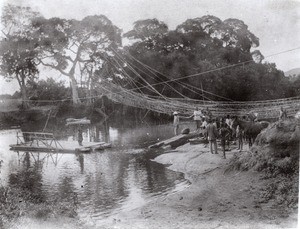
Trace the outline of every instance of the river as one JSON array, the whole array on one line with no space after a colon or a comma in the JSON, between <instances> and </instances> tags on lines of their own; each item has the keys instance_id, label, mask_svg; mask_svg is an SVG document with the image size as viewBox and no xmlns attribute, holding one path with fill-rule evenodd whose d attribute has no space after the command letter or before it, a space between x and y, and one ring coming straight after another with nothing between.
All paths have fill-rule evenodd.
<instances>
[{"instance_id":1,"label":"river","mask_svg":"<svg viewBox=\"0 0 300 229\"><path fill-rule=\"evenodd\" d=\"M83 130L84 141L97 140L113 143L111 149L89 153L53 153L31 152L15 152L9 150L9 144L16 144L16 134L20 129L0 130L0 160L2 160L0 177L2 186L17 186L27 191L41 202L50 200L63 202L76 205L76 211L81 222L91 225L95 225L99 222L113 216L118 213L140 207L144 204L160 196L170 194L186 188L190 183L184 179L183 174L172 171L160 164L153 162L151 159L163 152L151 151L145 147L153 142L173 136L173 130L171 125L146 126L115 128L108 126L91 125ZM60 136L65 139L74 139L73 130L65 130Z\"/></svg>"}]
</instances>

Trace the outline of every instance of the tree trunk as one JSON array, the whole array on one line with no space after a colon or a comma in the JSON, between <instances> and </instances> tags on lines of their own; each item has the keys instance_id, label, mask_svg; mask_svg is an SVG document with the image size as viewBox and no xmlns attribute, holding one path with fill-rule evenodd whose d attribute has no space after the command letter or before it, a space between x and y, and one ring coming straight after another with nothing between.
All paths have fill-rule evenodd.
<instances>
[{"instance_id":1,"label":"tree trunk","mask_svg":"<svg viewBox=\"0 0 300 229\"><path fill-rule=\"evenodd\" d=\"M74 77L75 76L71 77L70 78L71 82L72 94L72 98L73 104L80 104L80 102L78 94L77 83Z\"/></svg>"},{"instance_id":2,"label":"tree trunk","mask_svg":"<svg viewBox=\"0 0 300 229\"><path fill-rule=\"evenodd\" d=\"M17 73L16 78L20 87L21 94L22 100L22 109L26 109L30 107L29 106L28 102L26 86L25 82L25 78L22 74L18 74Z\"/></svg>"},{"instance_id":3,"label":"tree trunk","mask_svg":"<svg viewBox=\"0 0 300 229\"><path fill-rule=\"evenodd\" d=\"M27 96L27 92L26 87L24 84L19 85L21 86L21 90L22 102L22 108L25 109L29 108L28 100Z\"/></svg>"}]
</instances>

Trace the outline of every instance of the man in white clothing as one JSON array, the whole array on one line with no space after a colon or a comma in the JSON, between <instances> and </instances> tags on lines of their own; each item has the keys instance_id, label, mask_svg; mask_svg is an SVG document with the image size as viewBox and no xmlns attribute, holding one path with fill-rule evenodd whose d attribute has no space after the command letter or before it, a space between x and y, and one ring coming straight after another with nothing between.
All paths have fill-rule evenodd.
<instances>
[{"instance_id":1,"label":"man in white clothing","mask_svg":"<svg viewBox=\"0 0 300 229\"><path fill-rule=\"evenodd\" d=\"M202 111L197 107L193 114L194 115L192 115L188 118L192 118L193 117L196 122L196 128L197 130L201 128L201 126L202 122L201 122L203 115Z\"/></svg>"}]
</instances>

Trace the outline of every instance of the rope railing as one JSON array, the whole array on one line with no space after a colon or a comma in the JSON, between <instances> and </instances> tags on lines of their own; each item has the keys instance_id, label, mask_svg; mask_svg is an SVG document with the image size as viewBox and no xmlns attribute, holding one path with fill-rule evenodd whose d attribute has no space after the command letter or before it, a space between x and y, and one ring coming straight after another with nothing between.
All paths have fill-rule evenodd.
<instances>
[{"instance_id":1,"label":"rope railing","mask_svg":"<svg viewBox=\"0 0 300 229\"><path fill-rule=\"evenodd\" d=\"M162 113L170 114L175 111L179 112L182 114L186 114L190 115L195 109L197 107L204 110L208 108L214 116L221 116L228 115L243 116L252 113L258 113L259 118L274 118L278 117L280 107L283 107L287 111L288 115L295 115L299 109L300 111L300 96L290 98L274 100L242 102L238 102L234 101L230 102L226 101L205 101L192 99L174 98L166 98L162 99L158 97L154 98L149 96L128 90L112 83L102 82L101 84L101 88L106 91L106 96L111 100L115 102L130 106L147 109L157 112Z\"/></svg>"}]
</instances>

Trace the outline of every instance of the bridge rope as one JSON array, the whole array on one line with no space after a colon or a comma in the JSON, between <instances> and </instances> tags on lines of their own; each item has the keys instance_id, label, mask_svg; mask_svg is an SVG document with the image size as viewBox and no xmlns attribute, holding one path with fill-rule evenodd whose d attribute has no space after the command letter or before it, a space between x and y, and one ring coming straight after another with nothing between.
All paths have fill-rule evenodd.
<instances>
[{"instance_id":1,"label":"bridge rope","mask_svg":"<svg viewBox=\"0 0 300 229\"><path fill-rule=\"evenodd\" d=\"M253 60L246 61L241 63L210 70L203 72L173 79L140 61L127 52L126 54L127 58L122 57L116 50L112 49L113 53L125 64L131 69L137 68L141 72L145 74L150 78L154 80L160 76L166 77L161 81L163 82L152 83L150 87L163 84L171 88L175 92L179 94L177 90L168 83L172 82L197 94L201 94L203 100L192 99L185 96L180 96L183 98L174 98L162 97L160 93L155 93L159 96L151 96L135 92L136 90L149 87L149 83L140 87L128 89L106 82L101 82L100 88L104 90L107 97L116 102L131 106L142 108L162 113L170 114L174 111L177 111L183 114L191 114L197 106L201 109L209 109L213 115L219 116L228 115L244 116L250 113L257 113L260 118L276 118L279 114L280 107L286 109L288 115L294 115L300 108L300 96L289 98L272 100L258 101L234 101L199 88L179 81L181 79L197 76L237 66L241 66L247 63L253 62ZM208 97L203 95L203 92L211 95L226 101L213 101ZM289 52L300 48L299 46L297 48L285 51L280 53ZM136 64L134 64L134 61L141 65L143 69ZM135 69L132 73L137 74L141 77ZM276 53L269 56L277 55Z\"/></svg>"},{"instance_id":2,"label":"bridge rope","mask_svg":"<svg viewBox=\"0 0 300 229\"><path fill-rule=\"evenodd\" d=\"M280 107L284 108L287 112L289 116L294 115L300 110L300 96L284 99L260 101L241 102L233 101L234 102L220 101L188 100L181 98L168 98L162 99L158 97L153 98L153 97L126 89L117 85L107 81L102 81L98 86L105 91L105 95L112 101L130 106L146 109L161 113L170 114L176 110L182 114L190 114L198 107L203 110L208 108L214 116L234 115L235 116L244 116L250 113L257 113L260 118L275 118L279 116Z\"/></svg>"},{"instance_id":3,"label":"bridge rope","mask_svg":"<svg viewBox=\"0 0 300 229\"><path fill-rule=\"evenodd\" d=\"M229 101L233 101L232 99L226 98L215 94L204 90L194 86L188 84L183 82L178 82L176 78L176 80L172 82L176 83L181 86L205 98L205 99L212 100L207 97L203 95L203 92L210 94L218 98L224 99ZM129 53L127 51L126 55L131 58L133 59L155 74L156 73L163 76L164 76L168 81L169 77L146 64L140 61L134 57ZM197 92L198 91L200 92Z\"/></svg>"}]
</instances>

